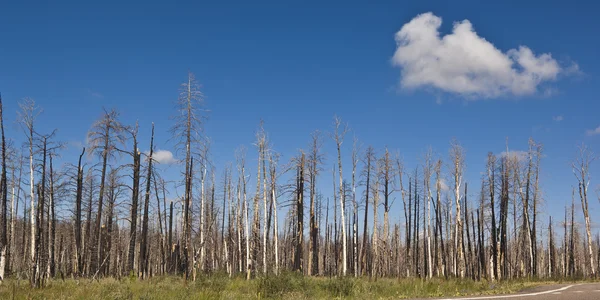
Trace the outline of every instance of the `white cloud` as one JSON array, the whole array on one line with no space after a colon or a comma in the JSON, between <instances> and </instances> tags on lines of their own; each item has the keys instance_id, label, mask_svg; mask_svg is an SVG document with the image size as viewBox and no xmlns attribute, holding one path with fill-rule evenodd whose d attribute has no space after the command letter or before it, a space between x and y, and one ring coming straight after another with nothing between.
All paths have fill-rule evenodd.
<instances>
[{"instance_id":1,"label":"white cloud","mask_svg":"<svg viewBox=\"0 0 600 300\"><path fill-rule=\"evenodd\" d=\"M446 192L450 190L449 186L447 184L445 179L441 178L440 179L440 187L441 191Z\"/></svg>"},{"instance_id":2,"label":"white cloud","mask_svg":"<svg viewBox=\"0 0 600 300\"><path fill-rule=\"evenodd\" d=\"M452 33L440 37L439 28L443 20L429 12L419 15L404 25L395 35L397 48L392 59L392 64L401 68L401 87L409 89L424 87L431 87L470 98L492 98L508 95L518 96L536 94L541 83L555 80L560 73L569 73L579 69L575 63L568 67L566 72L550 54L535 55L530 48L523 46L503 52L474 31L471 23L467 20L455 23Z\"/></svg>"},{"instance_id":3,"label":"white cloud","mask_svg":"<svg viewBox=\"0 0 600 300\"><path fill-rule=\"evenodd\" d=\"M175 159L172 152L167 150L158 150L153 152L153 160L160 164L172 164L177 162L177 159ZM150 152L146 152L147 155Z\"/></svg>"},{"instance_id":4,"label":"white cloud","mask_svg":"<svg viewBox=\"0 0 600 300\"><path fill-rule=\"evenodd\" d=\"M589 130L586 131L586 135L591 136L596 135L600 135L600 126L597 127L597 128Z\"/></svg>"},{"instance_id":5,"label":"white cloud","mask_svg":"<svg viewBox=\"0 0 600 300\"><path fill-rule=\"evenodd\" d=\"M557 115L559 116L555 116L551 119L553 119L553 121L558 122L560 122L564 120L564 117L561 115Z\"/></svg>"},{"instance_id":6,"label":"white cloud","mask_svg":"<svg viewBox=\"0 0 600 300\"><path fill-rule=\"evenodd\" d=\"M100 93L91 89L87 89L88 94L93 97L96 98L98 98L101 99L105 97Z\"/></svg>"}]
</instances>

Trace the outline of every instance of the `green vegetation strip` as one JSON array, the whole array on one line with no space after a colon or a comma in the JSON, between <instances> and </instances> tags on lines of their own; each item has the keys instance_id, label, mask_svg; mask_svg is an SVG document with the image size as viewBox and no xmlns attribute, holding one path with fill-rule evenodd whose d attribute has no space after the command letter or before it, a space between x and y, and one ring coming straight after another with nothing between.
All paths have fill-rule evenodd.
<instances>
[{"instance_id":1,"label":"green vegetation strip","mask_svg":"<svg viewBox=\"0 0 600 300\"><path fill-rule=\"evenodd\" d=\"M544 284L561 282L537 281L528 281L524 280L495 282L435 278L430 280L381 278L376 280L365 278L338 278L304 277L295 273L287 273L282 275L258 278L248 281L243 278L230 278L226 275L219 274L199 277L196 281L185 284L180 277L157 277L147 280L139 280L132 278L125 278L120 280L109 278L97 280L82 279L54 280L50 281L44 289L32 289L28 281L11 279L5 281L0 287L0 299L288 299L400 299L478 295L507 294Z\"/></svg>"}]
</instances>

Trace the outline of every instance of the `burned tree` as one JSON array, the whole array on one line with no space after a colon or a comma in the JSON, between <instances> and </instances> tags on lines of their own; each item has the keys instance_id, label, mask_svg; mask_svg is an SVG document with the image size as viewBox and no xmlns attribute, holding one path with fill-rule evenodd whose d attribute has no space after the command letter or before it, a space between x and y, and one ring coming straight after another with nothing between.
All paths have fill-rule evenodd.
<instances>
[{"instance_id":1,"label":"burned tree","mask_svg":"<svg viewBox=\"0 0 600 300\"><path fill-rule=\"evenodd\" d=\"M348 130L347 124L342 124L341 119L336 116L334 119L334 133L333 137L335 141L337 150L338 160L339 183L340 211L341 220L342 236L342 275L346 276L347 268L347 241L346 234L345 211L345 200L343 186L343 173L342 169L341 148L345 135Z\"/></svg>"},{"instance_id":2,"label":"burned tree","mask_svg":"<svg viewBox=\"0 0 600 300\"><path fill-rule=\"evenodd\" d=\"M183 264L184 268L184 279L187 280L190 269L188 258L192 256L191 249L191 214L189 210L191 206L191 199L192 191L191 187L192 181L192 153L193 149L201 147L202 143L202 131L203 119L201 113L201 109L204 97L196 80L194 75L189 71L187 80L181 85L179 97L176 103L177 114L173 117L175 123L171 130L173 137L177 140L176 147L178 152L185 151L184 196L184 214L183 243L184 259Z\"/></svg>"},{"instance_id":3,"label":"burned tree","mask_svg":"<svg viewBox=\"0 0 600 300\"><path fill-rule=\"evenodd\" d=\"M97 252L92 254L91 259L91 271L95 272L100 269L100 265L103 259L103 235L101 229L104 194L105 190L106 176L109 158L113 157L115 150L118 145L124 144L125 140L123 133L123 127L119 121L119 113L113 109L109 111L105 110L100 118L96 121L88 133L88 139L90 146L90 155L94 154L100 157L102 162L101 169L101 175L98 199L98 206L93 232L93 239L91 242L92 251Z\"/></svg>"},{"instance_id":4,"label":"burned tree","mask_svg":"<svg viewBox=\"0 0 600 300\"><path fill-rule=\"evenodd\" d=\"M315 212L315 206L317 178L321 170L321 166L323 163L323 156L321 152L322 141L319 130L312 133L312 138L308 160L309 186L310 184L309 192L310 196L310 232L309 251L308 268L307 273L309 276L318 273L318 255L319 251L318 246L319 235L318 230L318 225Z\"/></svg>"},{"instance_id":5,"label":"burned tree","mask_svg":"<svg viewBox=\"0 0 600 300\"><path fill-rule=\"evenodd\" d=\"M578 182L578 190L585 222L585 226L587 238L587 252L590 265L590 275L594 278L596 271L594 261L593 244L591 232L591 228L587 193L590 180L589 171L590 165L595 159L594 154L584 145L580 145L578 156L572 164L573 172Z\"/></svg>"}]
</instances>

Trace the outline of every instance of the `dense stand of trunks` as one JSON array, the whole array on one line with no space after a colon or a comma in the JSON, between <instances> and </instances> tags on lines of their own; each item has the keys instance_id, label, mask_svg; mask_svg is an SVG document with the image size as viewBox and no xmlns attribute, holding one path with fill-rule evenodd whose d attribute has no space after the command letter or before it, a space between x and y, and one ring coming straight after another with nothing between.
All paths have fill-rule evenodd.
<instances>
[{"instance_id":1,"label":"dense stand of trunks","mask_svg":"<svg viewBox=\"0 0 600 300\"><path fill-rule=\"evenodd\" d=\"M527 277L595 277L600 259L600 238L591 231L588 203L589 165L594 159L583 145L573 164L577 185L561 222L549 215L547 223L539 216L543 195L540 186L542 147L531 139L527 152L488 153L485 169L477 190L469 189L465 177L465 152L457 141L451 141L449 156L435 157L431 149L410 169L386 148L379 153L371 146L362 151L357 141L353 145L351 182L346 181L342 167L346 149L342 144L349 128L336 116L331 139L337 149L332 171L334 185L322 175L326 162L322 147L325 139L318 131L313 134L306 153L302 150L286 164L279 164L279 157L271 146L262 122L256 135L257 165L255 192L250 195L245 150L236 151L236 168L223 165L223 171L211 163L207 140L202 133L201 94L191 73L177 103L178 112L172 131L181 154L185 153L179 194L175 193L156 167L154 155L154 123L147 153L139 152L138 127L120 124L118 111L106 110L90 129L87 148L82 148L76 165L55 166L54 160L65 145L56 141L53 133L41 133L34 127L38 109L30 98L21 102L19 118L26 142L22 150L5 138L3 111L0 97L1 161L0 188L0 277L11 276L29 279L33 286L42 287L49 278L84 277L89 278L135 276L142 278L170 274L193 280L200 274L224 272L249 278L291 270L311 276L446 277L497 280ZM98 159L97 165L83 158L86 153ZM218 173L224 180L215 182ZM29 171L25 163L29 158Z\"/></svg>"}]
</instances>

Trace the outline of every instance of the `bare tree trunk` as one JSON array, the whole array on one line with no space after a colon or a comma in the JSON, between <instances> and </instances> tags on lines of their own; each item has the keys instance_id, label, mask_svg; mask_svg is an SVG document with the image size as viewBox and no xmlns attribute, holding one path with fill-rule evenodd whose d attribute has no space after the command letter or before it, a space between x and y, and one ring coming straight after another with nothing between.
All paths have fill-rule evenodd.
<instances>
[{"instance_id":1,"label":"bare tree trunk","mask_svg":"<svg viewBox=\"0 0 600 300\"><path fill-rule=\"evenodd\" d=\"M83 147L81 155L79 156L78 165L77 176L76 199L75 222L75 255L76 276L80 276L83 271L83 259L82 236L82 221L81 217L82 211L83 181L83 167L81 166L81 162L82 158L85 153L85 147Z\"/></svg>"},{"instance_id":2,"label":"bare tree trunk","mask_svg":"<svg viewBox=\"0 0 600 300\"><path fill-rule=\"evenodd\" d=\"M353 269L355 277L358 277L359 273L359 264L358 241L358 206L356 196L356 171L358 160L358 151L359 153L356 137L353 144L352 159L352 191L353 213L353 223L352 227L353 233L353 255L352 259L353 263ZM317 239L319 238L317 232Z\"/></svg>"},{"instance_id":3,"label":"bare tree trunk","mask_svg":"<svg viewBox=\"0 0 600 300\"><path fill-rule=\"evenodd\" d=\"M249 218L246 187L245 162L245 154L244 149L240 149L237 154L237 165L241 180L242 189L243 197L243 216L245 244L245 262L246 279L249 280L251 276L251 263L250 252L249 229Z\"/></svg>"},{"instance_id":4,"label":"bare tree trunk","mask_svg":"<svg viewBox=\"0 0 600 300\"><path fill-rule=\"evenodd\" d=\"M498 280L498 260L497 237L496 219L495 212L495 167L496 158L491 152L488 155L487 169L488 167L488 179L490 199L491 221L492 257L492 280ZM482 214L482 218L484 217Z\"/></svg>"},{"instance_id":5,"label":"bare tree trunk","mask_svg":"<svg viewBox=\"0 0 600 300\"><path fill-rule=\"evenodd\" d=\"M383 263L387 269L389 265L386 261L390 259L391 251L390 253L389 234L389 212L391 208L390 197L394 189L390 189L390 183L394 181L394 172L392 162L388 149L386 147L384 155L381 162L381 176L383 181L384 213L384 219L383 242L383 258L386 262ZM388 268L385 273L386 275L390 271Z\"/></svg>"},{"instance_id":6,"label":"bare tree trunk","mask_svg":"<svg viewBox=\"0 0 600 300\"><path fill-rule=\"evenodd\" d=\"M462 183L462 176L464 161L464 152L461 146L454 140L451 145L451 158L453 165L452 175L454 182L454 191L456 210L455 246L458 262L458 275L463 279L465 275L465 267L463 243L462 239L463 225L461 217L461 206L460 201L461 199L460 190Z\"/></svg>"},{"instance_id":7,"label":"bare tree trunk","mask_svg":"<svg viewBox=\"0 0 600 300\"><path fill-rule=\"evenodd\" d=\"M256 191L254 196L253 209L253 213L254 215L253 220L252 233L251 248L252 262L251 269L253 274L256 274L258 269L258 254L260 246L260 213L259 204L262 175L262 158L263 160L262 152L265 145L265 138L261 120L260 128L257 134L258 157Z\"/></svg>"},{"instance_id":8,"label":"bare tree trunk","mask_svg":"<svg viewBox=\"0 0 600 300\"><path fill-rule=\"evenodd\" d=\"M368 211L369 207L370 195L371 185L370 187L371 172L373 167L372 163L374 159L374 152L373 148L369 146L366 151L365 156L365 168L363 174L365 177L366 184L365 185L365 211L363 225L363 244L361 248L361 275L368 273L367 259L368 237Z\"/></svg>"},{"instance_id":9,"label":"bare tree trunk","mask_svg":"<svg viewBox=\"0 0 600 300\"><path fill-rule=\"evenodd\" d=\"M5 274L8 270L9 264L7 260L10 256L9 252L7 231L8 227L7 208L7 196L8 192L7 181L6 146L4 128L3 107L1 95L0 96L0 119L2 163L2 169L0 183L0 202L1 208L0 223L0 284L5 278Z\"/></svg>"},{"instance_id":10,"label":"bare tree trunk","mask_svg":"<svg viewBox=\"0 0 600 300\"><path fill-rule=\"evenodd\" d=\"M136 132L133 136L133 149L132 153L133 159L133 174L131 210L130 217L131 220L130 227L129 244L127 266L127 273L134 272L135 253L137 238L137 226L139 203L138 205L139 197L140 171L141 159L139 151L138 153L137 132L137 125L136 127ZM138 272L143 272L142 268L138 268ZM141 274L135 274L139 276ZM142 247L140 243L140 248Z\"/></svg>"},{"instance_id":11,"label":"bare tree trunk","mask_svg":"<svg viewBox=\"0 0 600 300\"><path fill-rule=\"evenodd\" d=\"M48 272L49 276L53 278L55 275L55 269L56 265L55 260L56 229L55 201L54 198L54 179L53 172L54 174L53 165L53 156L51 153L49 156L50 185L49 190L50 193L49 198L50 201L49 206L49 218L48 222L49 226L48 230L49 244L48 242L49 250L49 255Z\"/></svg>"},{"instance_id":12,"label":"bare tree trunk","mask_svg":"<svg viewBox=\"0 0 600 300\"><path fill-rule=\"evenodd\" d=\"M188 170L188 174L186 174L186 181L185 202L184 207L183 230L183 257L183 264L184 280L187 281L189 276L190 268L189 262L191 250L191 210L192 185L193 163L194 159L191 156Z\"/></svg>"},{"instance_id":13,"label":"bare tree trunk","mask_svg":"<svg viewBox=\"0 0 600 300\"><path fill-rule=\"evenodd\" d=\"M378 213L379 189L380 180L379 182L379 176L376 176L373 200L373 225L372 246L373 252L371 258L371 272L370 274L371 278L377 278L378 274L379 260L378 233ZM379 173L379 170L376 171Z\"/></svg>"},{"instance_id":14,"label":"bare tree trunk","mask_svg":"<svg viewBox=\"0 0 600 300\"><path fill-rule=\"evenodd\" d=\"M201 196L200 194L201 199L200 204L200 228L199 232L200 238L200 269L204 272L205 264L205 257L206 253L205 242L205 229L206 231L205 224L205 179L207 170L205 166L201 174L202 178L201 179Z\"/></svg>"},{"instance_id":15,"label":"bare tree trunk","mask_svg":"<svg viewBox=\"0 0 600 300\"><path fill-rule=\"evenodd\" d=\"M432 278L433 274L432 266L431 243L431 205L432 195L430 185L430 181L432 170L432 151L430 148L426 154L424 170L424 177L425 189L424 194L427 200L426 201L425 211L426 219L425 229L426 249L424 249L424 253L426 250L426 258L425 256L427 270L426 268L427 278Z\"/></svg>"},{"instance_id":16,"label":"bare tree trunk","mask_svg":"<svg viewBox=\"0 0 600 300\"><path fill-rule=\"evenodd\" d=\"M580 152L576 160L572 165L574 173L578 181L578 189L585 221L587 240L587 248L589 259L591 273L591 277L595 277L596 273L595 268L593 248L592 249L593 243L591 233L591 229L587 193L589 182L589 170L591 162L596 159L584 144L579 148Z\"/></svg>"},{"instance_id":17,"label":"bare tree trunk","mask_svg":"<svg viewBox=\"0 0 600 300\"><path fill-rule=\"evenodd\" d=\"M10 257L14 257L14 261L9 267L9 271L14 269L14 265L16 265L16 259L17 255L16 246L16 234L15 232L17 223L21 185L23 159L22 152L19 158L19 173L18 177L15 177L15 169L13 169L12 184L11 215L10 246L9 256L7 259L7 263L11 263ZM23 237L21 245L21 259L20 268L22 268L24 264L23 263L26 257L24 256L26 245L26 241L24 237L25 233L26 219L26 214L24 211L23 218ZM24 200L24 207L26 207L26 203Z\"/></svg>"},{"instance_id":18,"label":"bare tree trunk","mask_svg":"<svg viewBox=\"0 0 600 300\"><path fill-rule=\"evenodd\" d=\"M347 126L342 124L340 118L334 117L335 129L335 140L337 148L338 160L338 164L340 197L340 210L342 233L342 275L345 276L347 271L347 249L345 215L345 199L343 188L343 176L341 154L341 146L343 142L344 137L347 131Z\"/></svg>"},{"instance_id":19,"label":"bare tree trunk","mask_svg":"<svg viewBox=\"0 0 600 300\"><path fill-rule=\"evenodd\" d=\"M165 231L163 227L163 220L161 210L161 206L159 194L158 183L155 172L152 172L152 176L154 184L155 195L157 203L157 210L158 218L159 232L160 236L159 237L160 259L160 273L162 276L166 272L165 241L164 239L165 235ZM162 207L165 209L164 214L166 214L166 207L164 206ZM162 200L165 201L166 196Z\"/></svg>"},{"instance_id":20,"label":"bare tree trunk","mask_svg":"<svg viewBox=\"0 0 600 300\"><path fill-rule=\"evenodd\" d=\"M37 216L35 207L34 176L34 123L36 118L39 113L38 109L35 103L32 99L27 98L22 102L18 104L21 110L20 115L20 122L27 137L27 141L29 150L29 177L30 199L30 243L29 247L30 251L30 279L33 286L35 284L34 280L37 267L36 254L37 245L36 244L36 216Z\"/></svg>"},{"instance_id":21,"label":"bare tree trunk","mask_svg":"<svg viewBox=\"0 0 600 300\"><path fill-rule=\"evenodd\" d=\"M436 217L436 222L439 233L440 247L441 252L442 268L442 272L447 279L448 277L448 263L447 263L444 239L442 221L442 212L441 193L441 189L442 189L440 176L441 172L442 161L439 159L435 167L436 179L436 213L435 211Z\"/></svg>"},{"instance_id":22,"label":"bare tree trunk","mask_svg":"<svg viewBox=\"0 0 600 300\"><path fill-rule=\"evenodd\" d=\"M152 129L148 162L145 194L144 205L142 229L142 233L140 247L140 263L141 261L140 271L144 279L148 278L149 274L149 259L147 251L148 251L148 229L149 207L150 193L152 174L153 147L154 137L154 124L152 124ZM139 153L135 153L138 155L138 169L139 167ZM133 149L137 152L137 147ZM139 176L137 181L139 182ZM132 230L135 231L135 228Z\"/></svg>"},{"instance_id":23,"label":"bare tree trunk","mask_svg":"<svg viewBox=\"0 0 600 300\"><path fill-rule=\"evenodd\" d=\"M321 144L320 132L316 131L312 134L311 149L308 166L309 172L309 182L310 186L309 190L310 196L310 230L309 255L307 273L310 276L318 273L318 238L319 240L318 231L318 225L316 217L315 206L317 178L320 172L320 166L322 163L322 156L320 152Z\"/></svg>"},{"instance_id":24,"label":"bare tree trunk","mask_svg":"<svg viewBox=\"0 0 600 300\"><path fill-rule=\"evenodd\" d=\"M267 254L268 246L267 242L268 230L269 229L267 224L269 220L268 216L267 197L267 186L266 157L267 147L268 147L266 139L266 135L263 134L264 139L262 148L261 153L262 159L261 157L262 164L263 182L263 247L262 251L263 259L263 274L267 274Z\"/></svg>"},{"instance_id":25,"label":"bare tree trunk","mask_svg":"<svg viewBox=\"0 0 600 300\"><path fill-rule=\"evenodd\" d=\"M303 271L303 249L304 207L304 176L305 156L304 152L301 152L299 161L297 163L296 204L296 218L297 223L296 232L295 244L294 267L293 269L302 273Z\"/></svg>"},{"instance_id":26,"label":"bare tree trunk","mask_svg":"<svg viewBox=\"0 0 600 300\"><path fill-rule=\"evenodd\" d=\"M269 159L269 163L271 171L270 170L271 176L271 198L273 210L273 216L274 222L273 226L274 250L274 274L277 275L279 274L279 253L278 236L279 234L278 229L277 208L276 185L276 163L274 158L270 154Z\"/></svg>"}]
</instances>

